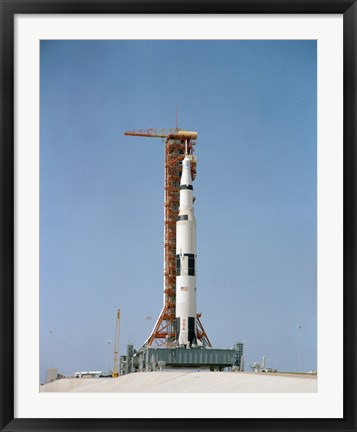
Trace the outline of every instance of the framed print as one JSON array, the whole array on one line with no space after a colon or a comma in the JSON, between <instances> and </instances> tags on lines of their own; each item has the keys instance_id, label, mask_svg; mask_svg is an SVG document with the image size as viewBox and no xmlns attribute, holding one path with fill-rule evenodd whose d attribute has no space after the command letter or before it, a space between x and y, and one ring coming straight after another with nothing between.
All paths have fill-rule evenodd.
<instances>
[{"instance_id":1,"label":"framed print","mask_svg":"<svg viewBox=\"0 0 357 432\"><path fill-rule=\"evenodd\" d=\"M1 430L314 430L356 431L355 286L356 2L274 2L166 2L18 1L1 0L1 108L2 124L1 147Z\"/></svg>"}]
</instances>

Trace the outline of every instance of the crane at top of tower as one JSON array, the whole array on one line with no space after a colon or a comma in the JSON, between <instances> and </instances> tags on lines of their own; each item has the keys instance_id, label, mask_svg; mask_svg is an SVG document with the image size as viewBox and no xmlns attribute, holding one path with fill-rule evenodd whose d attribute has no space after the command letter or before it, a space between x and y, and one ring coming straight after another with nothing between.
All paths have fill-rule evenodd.
<instances>
[{"instance_id":1,"label":"crane at top of tower","mask_svg":"<svg viewBox=\"0 0 357 432\"><path fill-rule=\"evenodd\" d=\"M172 139L187 140L197 140L198 133L194 131L189 131L181 130L176 128L168 129L161 129L151 128L149 129L137 129L130 131L123 132L125 136L135 136L152 137Z\"/></svg>"}]
</instances>

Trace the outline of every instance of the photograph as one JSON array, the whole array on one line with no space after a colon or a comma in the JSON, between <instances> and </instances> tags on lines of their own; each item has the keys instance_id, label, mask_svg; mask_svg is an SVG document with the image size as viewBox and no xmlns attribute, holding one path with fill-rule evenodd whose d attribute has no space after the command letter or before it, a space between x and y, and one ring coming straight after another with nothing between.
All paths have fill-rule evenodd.
<instances>
[{"instance_id":1,"label":"photograph","mask_svg":"<svg viewBox=\"0 0 357 432\"><path fill-rule=\"evenodd\" d=\"M317 40L40 40L40 392L196 392L305 393L317 390Z\"/></svg>"},{"instance_id":2,"label":"photograph","mask_svg":"<svg viewBox=\"0 0 357 432\"><path fill-rule=\"evenodd\" d=\"M356 198L357 16L357 2L234 0L230 2L141 1L51 0L44 2L0 0L1 65L0 206L0 306L0 431L194 431L357 431L355 353Z\"/></svg>"}]
</instances>

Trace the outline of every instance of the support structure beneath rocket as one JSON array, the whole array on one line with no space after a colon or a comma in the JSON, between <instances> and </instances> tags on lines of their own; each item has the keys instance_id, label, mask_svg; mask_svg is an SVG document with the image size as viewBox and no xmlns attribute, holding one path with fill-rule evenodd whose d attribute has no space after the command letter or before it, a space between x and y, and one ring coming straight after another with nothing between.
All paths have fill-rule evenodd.
<instances>
[{"instance_id":1,"label":"support structure beneath rocket","mask_svg":"<svg viewBox=\"0 0 357 432\"><path fill-rule=\"evenodd\" d=\"M185 368L194 369L205 369L213 371L220 371L227 369L237 371L244 371L244 342L238 342L230 349L210 349L198 348L194 349L180 348L150 348L145 352L140 351L136 352L131 344L127 345L127 352L125 356L121 356L120 363L120 375L136 372L151 371L159 371L165 369Z\"/></svg>"}]
</instances>

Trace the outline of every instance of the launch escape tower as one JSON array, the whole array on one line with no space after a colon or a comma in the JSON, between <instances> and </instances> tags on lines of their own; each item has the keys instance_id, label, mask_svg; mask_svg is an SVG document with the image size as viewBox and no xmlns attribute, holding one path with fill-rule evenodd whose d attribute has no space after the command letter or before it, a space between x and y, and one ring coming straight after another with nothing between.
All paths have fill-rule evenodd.
<instances>
[{"instance_id":1,"label":"launch escape tower","mask_svg":"<svg viewBox=\"0 0 357 432\"><path fill-rule=\"evenodd\" d=\"M187 152L192 155L194 151L194 145L196 144L197 132L187 131L176 129L154 129L126 131L123 135L130 136L151 137L162 138L164 143L165 157L164 204L164 302L163 307L152 331L144 345L148 348L154 345L168 348L172 347L176 337L175 321L176 319L176 223L179 211L179 201L180 181L182 170L182 164L185 154L185 147L187 144ZM197 337L203 346L212 347L200 320L201 314L196 314L196 321ZM196 162L192 160L191 167L191 171L192 181L196 176Z\"/></svg>"}]
</instances>

